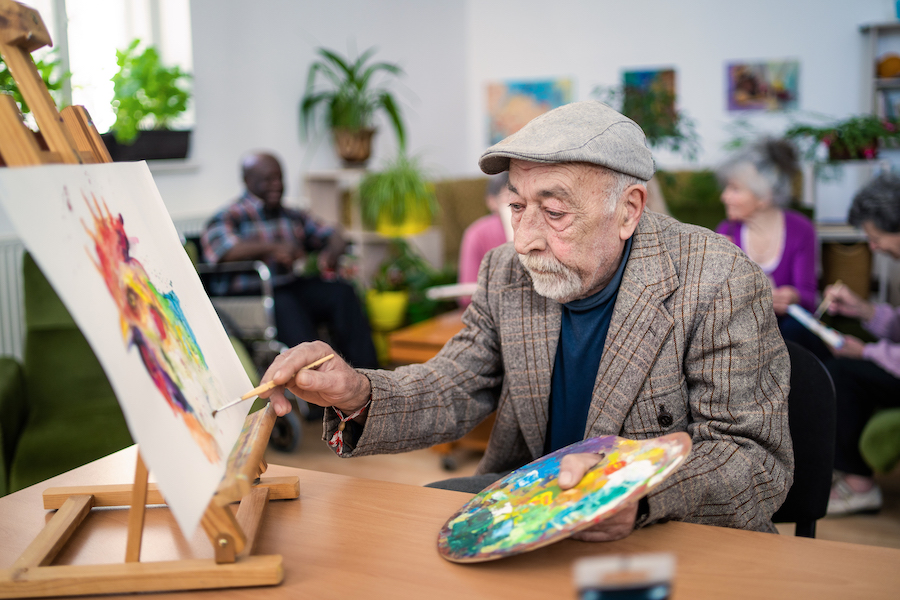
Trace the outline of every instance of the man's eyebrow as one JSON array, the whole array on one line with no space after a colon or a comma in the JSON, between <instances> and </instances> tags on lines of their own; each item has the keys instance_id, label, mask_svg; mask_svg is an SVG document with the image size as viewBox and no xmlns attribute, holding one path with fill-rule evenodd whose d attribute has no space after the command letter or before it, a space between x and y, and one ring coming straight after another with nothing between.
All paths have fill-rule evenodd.
<instances>
[{"instance_id":1,"label":"man's eyebrow","mask_svg":"<svg viewBox=\"0 0 900 600\"><path fill-rule=\"evenodd\" d=\"M569 203L572 199L572 194L565 188L559 186L555 186L541 191L537 194L539 198L555 198ZM520 195L515 186L511 182L506 185L508 189L512 194Z\"/></svg>"}]
</instances>

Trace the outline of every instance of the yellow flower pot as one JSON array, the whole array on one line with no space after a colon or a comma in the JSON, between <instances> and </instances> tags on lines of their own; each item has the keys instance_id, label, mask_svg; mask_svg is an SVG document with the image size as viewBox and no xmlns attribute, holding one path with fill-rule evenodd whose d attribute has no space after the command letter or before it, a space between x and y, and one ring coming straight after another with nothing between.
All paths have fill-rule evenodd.
<instances>
[{"instance_id":1,"label":"yellow flower pot","mask_svg":"<svg viewBox=\"0 0 900 600\"><path fill-rule=\"evenodd\" d=\"M400 223L392 223L387 216L381 215L378 220L376 227L376 231L382 235L388 237L404 237L414 235L422 232L428 229L432 223L431 215L425 211L413 211L406 220Z\"/></svg>"},{"instance_id":2,"label":"yellow flower pot","mask_svg":"<svg viewBox=\"0 0 900 600\"><path fill-rule=\"evenodd\" d=\"M403 325L405 319L409 296L408 291L392 291L380 292L371 289L366 291L366 305L372 329L376 331L385 332L394 330Z\"/></svg>"}]
</instances>

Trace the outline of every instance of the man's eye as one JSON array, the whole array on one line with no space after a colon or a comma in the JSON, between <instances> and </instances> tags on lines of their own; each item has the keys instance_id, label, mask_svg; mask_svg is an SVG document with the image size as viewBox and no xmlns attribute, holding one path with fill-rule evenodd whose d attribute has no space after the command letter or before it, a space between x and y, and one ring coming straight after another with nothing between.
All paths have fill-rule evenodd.
<instances>
[{"instance_id":1,"label":"man's eye","mask_svg":"<svg viewBox=\"0 0 900 600\"><path fill-rule=\"evenodd\" d=\"M549 211L549 209L546 213L550 219L555 220L561 219L561 218L565 216L565 213L561 212L553 211Z\"/></svg>"},{"instance_id":2,"label":"man's eye","mask_svg":"<svg viewBox=\"0 0 900 600\"><path fill-rule=\"evenodd\" d=\"M512 212L521 212L524 208L525 207L521 204L517 203L510 203L509 206Z\"/></svg>"}]
</instances>

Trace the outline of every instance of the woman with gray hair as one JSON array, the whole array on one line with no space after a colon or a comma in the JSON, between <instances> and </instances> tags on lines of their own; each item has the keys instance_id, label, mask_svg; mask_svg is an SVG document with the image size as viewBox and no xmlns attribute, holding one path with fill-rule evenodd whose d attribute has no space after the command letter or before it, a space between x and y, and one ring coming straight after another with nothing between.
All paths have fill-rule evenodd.
<instances>
[{"instance_id":1,"label":"woman with gray hair","mask_svg":"<svg viewBox=\"0 0 900 600\"><path fill-rule=\"evenodd\" d=\"M738 154L718 169L717 174L724 187L721 197L728 218L715 231L729 238L763 269L772 283L773 305L783 336L809 348L821 357L829 356L824 345L791 317L786 314L788 305L796 303L811 311L815 310L817 289L816 266L817 239L813 224L802 214L786 208L792 199L793 179L798 170L796 149L786 140L762 139Z\"/></svg>"},{"instance_id":2,"label":"woman with gray hair","mask_svg":"<svg viewBox=\"0 0 900 600\"><path fill-rule=\"evenodd\" d=\"M860 454L859 443L865 425L877 409L900 406L900 309L887 304L876 304L858 296L845 286L839 284L827 287L824 295L831 301L828 312L860 319L865 328L879 339L874 343L865 343L853 336L845 335L842 347L833 351L836 357L826 363L836 388L837 416L835 459L835 476L828 508L828 514L844 514L879 510L883 495L872 477L872 470ZM887 254L896 259L900 258L900 177L889 172L878 177L856 194L847 220L865 231L871 250Z\"/></svg>"}]
</instances>

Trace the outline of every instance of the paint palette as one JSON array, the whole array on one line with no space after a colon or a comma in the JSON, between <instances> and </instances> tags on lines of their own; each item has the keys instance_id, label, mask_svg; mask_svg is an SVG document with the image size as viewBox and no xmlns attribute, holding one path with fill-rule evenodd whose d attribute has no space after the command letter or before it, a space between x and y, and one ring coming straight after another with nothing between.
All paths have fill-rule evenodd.
<instances>
[{"instance_id":1,"label":"paint palette","mask_svg":"<svg viewBox=\"0 0 900 600\"><path fill-rule=\"evenodd\" d=\"M652 439L633 440L612 436L591 438L553 452L513 472L476 495L445 524L438 536L438 550L445 559L459 563L488 561L529 551L558 541L613 515L624 505L638 500L659 484L683 462L691 447L690 437L684 431ZM600 454L601 461L588 471L576 487L563 491L557 483L562 456L574 453Z\"/></svg>"}]
</instances>

